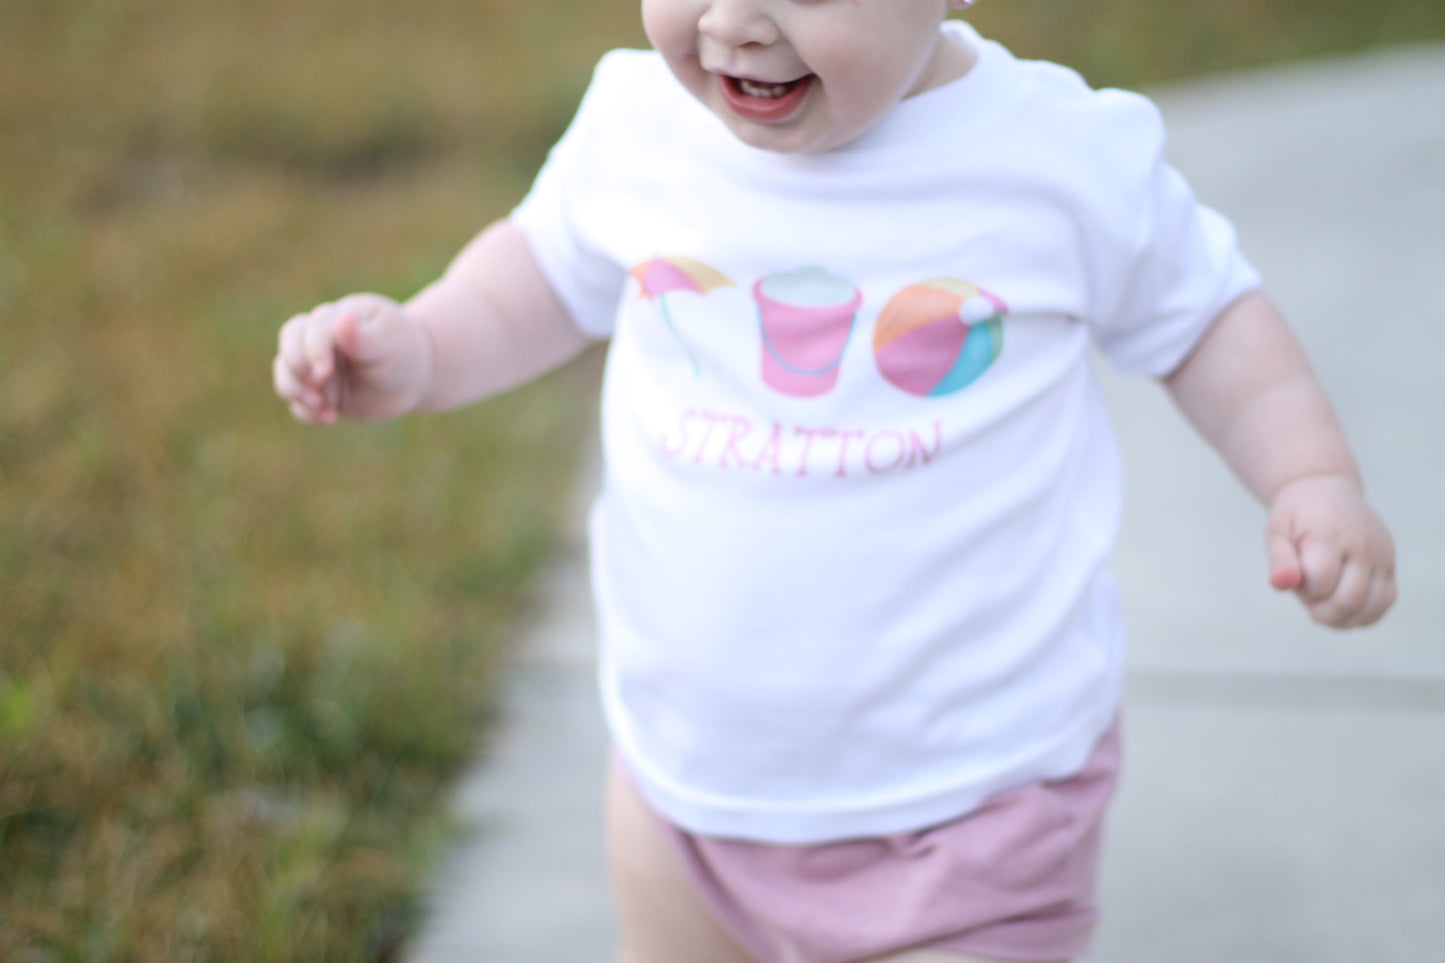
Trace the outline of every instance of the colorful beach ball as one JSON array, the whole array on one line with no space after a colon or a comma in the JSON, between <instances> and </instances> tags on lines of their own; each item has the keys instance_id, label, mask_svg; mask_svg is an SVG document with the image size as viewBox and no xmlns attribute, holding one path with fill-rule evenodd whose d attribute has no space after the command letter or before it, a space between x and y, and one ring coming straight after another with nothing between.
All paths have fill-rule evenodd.
<instances>
[{"instance_id":1,"label":"colorful beach ball","mask_svg":"<svg viewBox=\"0 0 1445 963\"><path fill-rule=\"evenodd\" d=\"M888 381L905 392L922 397L938 397L956 392L975 381L996 359L1002 347L1003 317L1009 309L1001 299L969 282L950 278L935 278L905 288L892 297L879 314L874 328L873 349L878 369Z\"/></svg>"}]
</instances>

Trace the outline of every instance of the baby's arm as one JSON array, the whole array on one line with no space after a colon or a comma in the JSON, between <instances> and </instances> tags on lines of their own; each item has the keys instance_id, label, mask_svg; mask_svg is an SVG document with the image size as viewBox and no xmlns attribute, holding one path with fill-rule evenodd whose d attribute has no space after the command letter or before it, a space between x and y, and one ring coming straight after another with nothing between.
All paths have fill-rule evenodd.
<instances>
[{"instance_id":1,"label":"baby's arm","mask_svg":"<svg viewBox=\"0 0 1445 963\"><path fill-rule=\"evenodd\" d=\"M1340 629L1377 622L1395 599L1394 548L1389 531L1365 498L1359 469L1332 409L1299 344L1272 302L1261 293L1246 295L1226 310L1183 364L1163 381L1178 405L1251 490L1270 508L1266 536L1272 586L1295 591L1315 620Z\"/></svg>"},{"instance_id":2,"label":"baby's arm","mask_svg":"<svg viewBox=\"0 0 1445 963\"><path fill-rule=\"evenodd\" d=\"M543 274L523 233L505 220L490 227L468 244L439 279L402 305L376 294L356 294L293 317L283 326L272 374L277 392L301 421L331 425L342 415L360 418L390 418L414 411L444 411L510 388L557 366L579 353L590 342L575 326Z\"/></svg>"}]
</instances>

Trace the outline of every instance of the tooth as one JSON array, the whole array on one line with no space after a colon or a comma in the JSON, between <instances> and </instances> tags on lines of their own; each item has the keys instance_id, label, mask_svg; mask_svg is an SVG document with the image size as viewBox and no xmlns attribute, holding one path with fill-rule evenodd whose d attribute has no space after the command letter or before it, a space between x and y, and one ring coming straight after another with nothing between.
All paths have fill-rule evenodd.
<instances>
[{"instance_id":1,"label":"tooth","mask_svg":"<svg viewBox=\"0 0 1445 963\"><path fill-rule=\"evenodd\" d=\"M740 86L744 92L752 96L767 98L775 98L783 96L788 90L788 84L765 83L744 79L740 81Z\"/></svg>"}]
</instances>

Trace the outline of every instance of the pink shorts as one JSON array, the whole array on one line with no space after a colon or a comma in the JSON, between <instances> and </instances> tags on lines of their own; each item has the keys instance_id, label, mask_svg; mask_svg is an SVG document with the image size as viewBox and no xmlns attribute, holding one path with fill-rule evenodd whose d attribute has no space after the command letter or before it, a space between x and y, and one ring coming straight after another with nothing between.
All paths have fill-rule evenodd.
<instances>
[{"instance_id":1,"label":"pink shorts","mask_svg":"<svg viewBox=\"0 0 1445 963\"><path fill-rule=\"evenodd\" d=\"M1103 817L1116 783L1120 760L1120 741L1117 721L1102 737L1080 773L1062 780L1034 783L995 796L963 818L924 831L800 847L696 836L658 817L663 833L670 839L707 904L734 939L761 963L844 963L923 946L1006 960L1048 961L1073 959L1087 950L1096 918L1094 890Z\"/></svg>"}]
</instances>

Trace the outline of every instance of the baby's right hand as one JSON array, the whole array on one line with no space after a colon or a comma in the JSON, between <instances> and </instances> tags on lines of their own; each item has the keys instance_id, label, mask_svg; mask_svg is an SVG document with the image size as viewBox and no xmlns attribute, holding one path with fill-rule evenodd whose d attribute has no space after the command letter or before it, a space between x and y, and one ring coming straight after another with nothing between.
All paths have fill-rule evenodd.
<instances>
[{"instance_id":1,"label":"baby's right hand","mask_svg":"<svg viewBox=\"0 0 1445 963\"><path fill-rule=\"evenodd\" d=\"M395 301L376 294L356 294L293 317L282 326L273 371L274 388L300 421L325 425L334 424L341 415L365 419L387 419L413 411L431 382L433 363L431 342L426 330Z\"/></svg>"}]
</instances>

